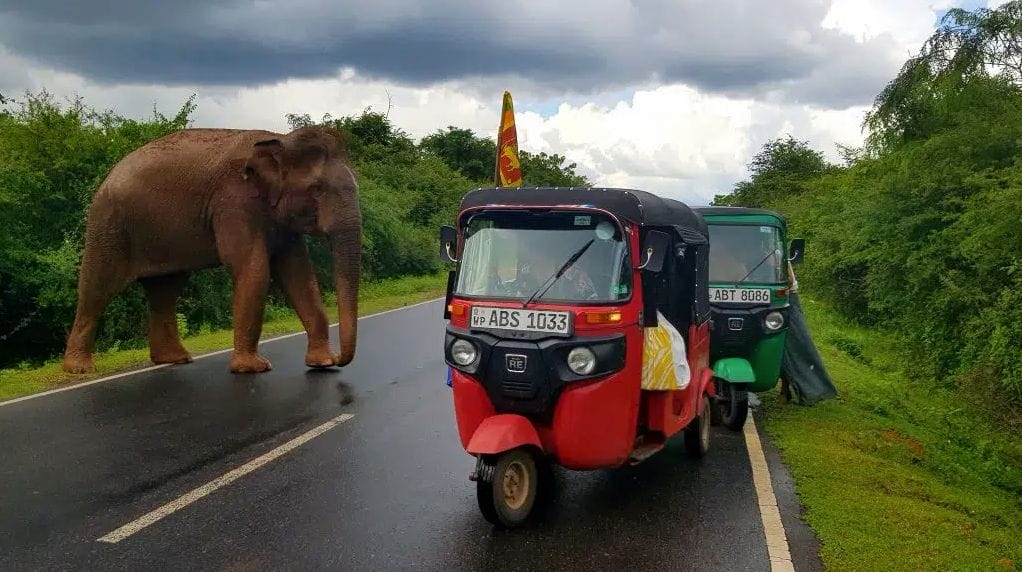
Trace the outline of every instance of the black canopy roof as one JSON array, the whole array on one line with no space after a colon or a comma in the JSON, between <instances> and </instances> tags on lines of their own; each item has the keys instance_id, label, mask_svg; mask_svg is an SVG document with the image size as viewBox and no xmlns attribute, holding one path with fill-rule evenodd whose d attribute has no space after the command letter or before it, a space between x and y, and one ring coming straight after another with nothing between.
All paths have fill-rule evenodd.
<instances>
[{"instance_id":1,"label":"black canopy roof","mask_svg":"<svg viewBox=\"0 0 1022 572\"><path fill-rule=\"evenodd\" d=\"M524 187L520 188L487 188L477 189L466 194L461 203L461 209L477 207L505 205L528 206L586 206L603 209L617 216L642 226L657 227L676 227L685 237L692 231L705 239L708 235L706 224L702 217L684 203L639 190L610 188L566 187Z\"/></svg>"}]
</instances>

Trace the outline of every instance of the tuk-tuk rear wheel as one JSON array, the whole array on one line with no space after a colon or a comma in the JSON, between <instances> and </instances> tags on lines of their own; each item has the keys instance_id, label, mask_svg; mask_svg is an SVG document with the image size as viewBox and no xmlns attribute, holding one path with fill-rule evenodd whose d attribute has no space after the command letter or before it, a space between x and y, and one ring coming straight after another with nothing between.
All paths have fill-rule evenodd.
<instances>
[{"instance_id":1,"label":"tuk-tuk rear wheel","mask_svg":"<svg viewBox=\"0 0 1022 572\"><path fill-rule=\"evenodd\" d=\"M525 522L530 515L535 504L540 477L535 457L528 450L516 449L498 456L491 482L477 481L477 498L481 512L489 522L507 527L515 527Z\"/></svg>"}]
</instances>

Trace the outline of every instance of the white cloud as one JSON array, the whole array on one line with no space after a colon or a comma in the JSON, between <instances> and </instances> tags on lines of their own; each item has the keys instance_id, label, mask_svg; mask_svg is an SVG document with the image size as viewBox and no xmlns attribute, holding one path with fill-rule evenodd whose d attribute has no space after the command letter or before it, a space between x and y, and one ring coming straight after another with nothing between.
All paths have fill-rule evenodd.
<instances>
[{"instance_id":1,"label":"white cloud","mask_svg":"<svg viewBox=\"0 0 1022 572\"><path fill-rule=\"evenodd\" d=\"M198 108L193 117L195 127L212 127L287 130L287 113L307 113L316 120L329 113L334 116L356 115L368 106L377 111L389 110L393 123L417 139L449 124L473 129L483 133L496 132L501 93L497 93L490 101L485 101L455 82L423 88L409 87L362 78L349 69L341 71L336 78L313 80L289 80L255 88L226 88L202 86L108 85L91 82L75 74L28 68L23 60L8 56L10 69L27 69L16 89L6 89L5 94L16 97L26 90L38 91L44 88L52 94L62 97L82 96L88 105L104 109L112 109L123 115L134 117L147 117L155 107L165 114L173 114L194 92ZM0 51L0 70L8 66L4 53Z\"/></svg>"},{"instance_id":2,"label":"white cloud","mask_svg":"<svg viewBox=\"0 0 1022 572\"><path fill-rule=\"evenodd\" d=\"M686 86L672 85L638 92L628 101L621 101L609 108L590 104L578 106L563 104L553 116L545 118L533 113L519 114L517 119L521 149L535 152L557 152L578 164L581 171L599 185L637 187L698 204L706 204L714 195L728 192L735 182L746 176L746 165L762 144L771 139L788 135L808 141L833 161L839 161L836 143L854 147L862 143L861 123L866 107L861 106L838 111L804 106L772 104L705 94Z\"/></svg>"},{"instance_id":3,"label":"white cloud","mask_svg":"<svg viewBox=\"0 0 1022 572\"><path fill-rule=\"evenodd\" d=\"M746 176L746 164L766 141L789 134L804 139L836 161L835 142L856 146L863 140L859 128L863 107L833 110L707 94L688 86L676 84L649 88L628 94L599 95L599 103L562 103L554 110L543 115L526 109L536 106L532 97L545 97L530 91L512 89L516 107L520 147L525 151L559 153L578 165L578 170L599 185L639 188L705 205L714 195L728 192L736 181ZM45 86L52 94L83 96L88 104L136 117L148 116L155 105L164 114L173 114L191 93L198 93L194 126L287 130L286 113L307 113L316 119L327 113L336 116L356 114L369 106L378 111L389 109L392 122L416 139L449 125L469 128L482 136L493 138L498 127L502 89L495 83L483 85L452 82L419 89L364 78L347 69L334 78L319 80L290 80L262 87L239 89L95 84L73 74L29 69L27 88L35 90Z\"/></svg>"},{"instance_id":4,"label":"white cloud","mask_svg":"<svg viewBox=\"0 0 1022 572\"><path fill-rule=\"evenodd\" d=\"M919 46L933 32L938 12L949 8L959 3L949 0L834 0L822 24L823 28L836 29L851 35L861 42L886 34L891 35L902 48L916 50Z\"/></svg>"},{"instance_id":5,"label":"white cloud","mask_svg":"<svg viewBox=\"0 0 1022 572\"><path fill-rule=\"evenodd\" d=\"M220 87L100 84L77 75L38 68L0 48L0 91L10 96L24 89L46 89L59 96L82 95L88 104L136 117L148 116L155 104L164 114L174 113L190 94L198 93L195 126L287 130L285 113L307 113L316 119L327 113L337 116L357 114L367 107L389 111L393 123L417 138L450 125L469 128L491 139L497 130L501 94L506 87L515 95L521 149L533 152L545 151L565 155L581 172L600 185L641 188L703 205L715 195L727 192L747 174L746 165L765 142L789 134L824 152L830 161L839 161L836 144L855 146L862 144L861 120L871 101L860 101L848 108L832 109L807 105L784 95L784 85L774 92L724 95L701 90L689 85L651 83L566 98L557 94L557 86L504 77L447 81L419 88L370 78L347 68L331 79L289 80L259 87ZM820 26L849 35L870 46L868 61L837 62L827 70L844 70L816 78L806 84L840 91L865 76L865 67L898 64L930 34L938 12L951 3L943 0L833 0ZM793 32L787 40L793 45L809 44L813 30ZM878 49L889 44L905 52L888 54ZM884 34L895 41L885 43L873 41ZM557 10L546 2L536 9ZM604 3L600 10L614 12Z\"/></svg>"},{"instance_id":6,"label":"white cloud","mask_svg":"<svg viewBox=\"0 0 1022 572\"><path fill-rule=\"evenodd\" d=\"M564 103L553 116L545 119L534 113L521 114L518 119L520 143L524 150L561 153L573 161L597 184L635 186L640 182L655 186L657 191L679 196L687 194L712 198L710 186L701 183L716 180L732 172L735 165L740 166L749 144L747 130L751 124L753 102L703 94L687 86L676 85L636 92L630 101L621 101L609 108L590 104L575 107Z\"/></svg>"}]
</instances>

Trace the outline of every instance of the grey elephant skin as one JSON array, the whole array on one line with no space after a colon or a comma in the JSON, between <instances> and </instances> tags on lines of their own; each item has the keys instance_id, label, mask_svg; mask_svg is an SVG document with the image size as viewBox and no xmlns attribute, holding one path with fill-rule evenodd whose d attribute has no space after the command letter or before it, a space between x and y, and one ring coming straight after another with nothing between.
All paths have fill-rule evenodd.
<instances>
[{"instance_id":1,"label":"grey elephant skin","mask_svg":"<svg viewBox=\"0 0 1022 572\"><path fill-rule=\"evenodd\" d=\"M116 164L95 194L88 213L84 254L79 277L76 316L64 350L63 369L73 374L94 371L92 353L98 322L107 304L134 280L142 284L150 305L148 335L151 359L156 363L184 363L192 360L179 338L175 307L191 271L225 265L230 270L234 287L232 300L234 348L229 368L234 373L259 373L273 366L257 352L267 291L271 278L280 284L309 335L305 364L311 367L345 366L355 357L362 230L357 184L343 134L334 128L303 127L286 134L258 130L186 129L157 139L133 151ZM303 235L325 235L332 249L339 327L339 354L329 346L329 322Z\"/></svg>"}]
</instances>

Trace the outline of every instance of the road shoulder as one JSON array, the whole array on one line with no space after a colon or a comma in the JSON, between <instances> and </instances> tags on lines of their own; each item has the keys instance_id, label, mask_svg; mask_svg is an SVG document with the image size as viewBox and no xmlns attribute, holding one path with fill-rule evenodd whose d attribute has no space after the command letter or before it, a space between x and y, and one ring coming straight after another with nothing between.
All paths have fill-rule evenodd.
<instances>
[{"instance_id":1,"label":"road shoulder","mask_svg":"<svg viewBox=\"0 0 1022 572\"><path fill-rule=\"evenodd\" d=\"M782 461L778 450L764 429L765 413L760 408L753 411L757 432L769 470L772 487L786 536L793 565L797 572L824 571L820 555L821 543L812 530L802 519L804 508L796 492L794 479Z\"/></svg>"}]
</instances>

